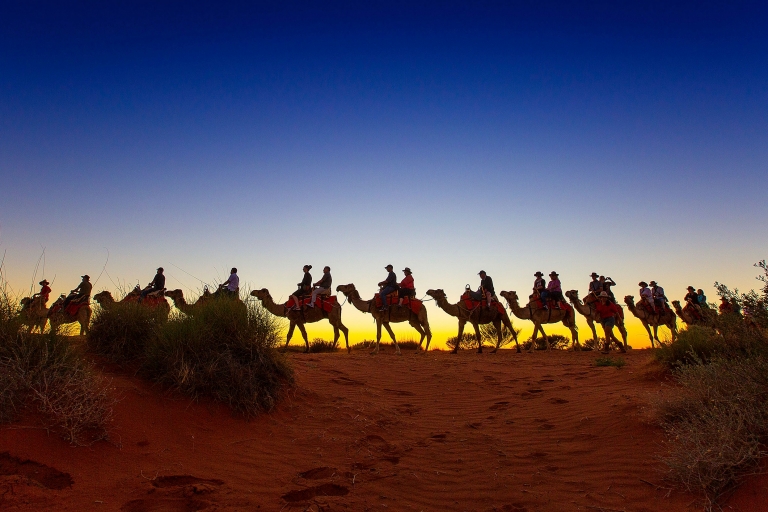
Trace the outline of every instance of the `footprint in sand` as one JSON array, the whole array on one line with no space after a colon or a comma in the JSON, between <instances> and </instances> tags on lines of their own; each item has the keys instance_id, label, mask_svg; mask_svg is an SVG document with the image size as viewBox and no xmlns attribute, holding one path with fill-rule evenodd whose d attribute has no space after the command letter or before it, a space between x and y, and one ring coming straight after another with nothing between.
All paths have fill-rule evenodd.
<instances>
[{"instance_id":1,"label":"footprint in sand","mask_svg":"<svg viewBox=\"0 0 768 512\"><path fill-rule=\"evenodd\" d=\"M132 500L124 504L120 510L124 512L194 512L208 508L211 504L202 500L188 499L164 498L146 498L140 499Z\"/></svg>"},{"instance_id":2,"label":"footprint in sand","mask_svg":"<svg viewBox=\"0 0 768 512\"><path fill-rule=\"evenodd\" d=\"M364 385L364 383L363 382L348 378L349 377L336 377L338 378L333 378L332 377L331 382L341 385Z\"/></svg>"},{"instance_id":3,"label":"footprint in sand","mask_svg":"<svg viewBox=\"0 0 768 512\"><path fill-rule=\"evenodd\" d=\"M547 401L550 403L555 404L562 404L569 403L569 401L565 399L557 398L551 398Z\"/></svg>"},{"instance_id":4,"label":"footprint in sand","mask_svg":"<svg viewBox=\"0 0 768 512\"><path fill-rule=\"evenodd\" d=\"M400 396L415 396L415 393L409 391L399 390L390 389L384 388L384 391L386 391L394 394Z\"/></svg>"},{"instance_id":5,"label":"footprint in sand","mask_svg":"<svg viewBox=\"0 0 768 512\"><path fill-rule=\"evenodd\" d=\"M282 499L288 503L293 503L307 501L317 496L344 496L348 494L349 490L347 487L331 483L326 483L324 484L303 489L290 491L282 496Z\"/></svg>"},{"instance_id":6,"label":"footprint in sand","mask_svg":"<svg viewBox=\"0 0 768 512\"><path fill-rule=\"evenodd\" d=\"M495 411L500 410L504 410L508 408L510 403L511 402L505 401L500 401L502 402L497 402L493 405L489 407L489 410Z\"/></svg>"},{"instance_id":7,"label":"footprint in sand","mask_svg":"<svg viewBox=\"0 0 768 512\"><path fill-rule=\"evenodd\" d=\"M21 476L38 483L47 489L57 490L61 490L72 486L74 482L69 474L31 460L23 460L13 456L8 452L4 452L0 454L0 475L16 475Z\"/></svg>"},{"instance_id":8,"label":"footprint in sand","mask_svg":"<svg viewBox=\"0 0 768 512\"><path fill-rule=\"evenodd\" d=\"M177 487L198 484L207 484L219 486L224 484L224 481L216 479L204 479L195 477L191 475L170 475L156 478L152 482L152 486L159 488Z\"/></svg>"},{"instance_id":9,"label":"footprint in sand","mask_svg":"<svg viewBox=\"0 0 768 512\"><path fill-rule=\"evenodd\" d=\"M298 473L297 477L310 480L330 478L334 476L337 472L336 468L324 467L318 467L302 472Z\"/></svg>"}]
</instances>

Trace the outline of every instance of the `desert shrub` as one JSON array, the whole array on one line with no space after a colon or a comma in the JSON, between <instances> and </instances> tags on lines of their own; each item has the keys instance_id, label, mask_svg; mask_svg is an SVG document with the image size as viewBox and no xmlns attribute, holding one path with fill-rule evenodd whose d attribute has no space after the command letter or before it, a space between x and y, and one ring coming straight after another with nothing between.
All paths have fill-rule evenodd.
<instances>
[{"instance_id":1,"label":"desert shrub","mask_svg":"<svg viewBox=\"0 0 768 512\"><path fill-rule=\"evenodd\" d=\"M277 319L260 305L232 300L211 300L197 307L194 316L176 315L160 326L157 339L146 347L142 372L153 380L196 398L207 395L226 404L248 417L272 409L280 395L293 380L293 372L284 356L276 351L281 327Z\"/></svg>"},{"instance_id":2,"label":"desert shrub","mask_svg":"<svg viewBox=\"0 0 768 512\"><path fill-rule=\"evenodd\" d=\"M157 308L150 308L134 302L123 303L117 302L108 307L98 308L93 317L92 324L87 337L88 348L95 353L106 357L113 362L122 363L129 362L143 357L147 346L157 338L159 327L165 315Z\"/></svg>"},{"instance_id":3,"label":"desert shrub","mask_svg":"<svg viewBox=\"0 0 768 512\"><path fill-rule=\"evenodd\" d=\"M707 508L711 508L723 491L738 480L740 475L754 467L765 454L761 449L768 436L768 360L763 355L728 359L713 358L708 365L700 362L678 367L673 373L680 386L676 393L667 394L655 402L656 413L666 433L669 452L663 461L667 464L669 478L690 491L701 493L705 496Z\"/></svg>"},{"instance_id":4,"label":"desert shrub","mask_svg":"<svg viewBox=\"0 0 768 512\"><path fill-rule=\"evenodd\" d=\"M570 339L565 336L557 334L548 335L548 340L552 349L556 349L563 350L567 349L570 343ZM547 350L547 343L543 337L536 338L535 350ZM532 344L532 338L530 338L524 342L520 343L522 349L529 350Z\"/></svg>"},{"instance_id":5,"label":"desert shrub","mask_svg":"<svg viewBox=\"0 0 768 512\"><path fill-rule=\"evenodd\" d=\"M370 350L376 347L376 340L364 340L349 346L353 350ZM403 350L419 350L419 342L412 339L406 339L404 340L398 340L398 346ZM394 349L394 344L390 341L383 341L379 343L380 349L390 348Z\"/></svg>"},{"instance_id":6,"label":"desert shrub","mask_svg":"<svg viewBox=\"0 0 768 512\"><path fill-rule=\"evenodd\" d=\"M337 348L332 341L327 341L319 338L315 338L310 342L309 347L309 352L312 353L337 352Z\"/></svg>"},{"instance_id":7,"label":"desert shrub","mask_svg":"<svg viewBox=\"0 0 768 512\"><path fill-rule=\"evenodd\" d=\"M447 339L446 344L449 349L453 350L456 346L458 342L460 350L477 349L477 341L474 332L470 333L465 331L462 335L460 340L457 335ZM481 341L485 345L484 341L481 336Z\"/></svg>"},{"instance_id":8,"label":"desert shrub","mask_svg":"<svg viewBox=\"0 0 768 512\"><path fill-rule=\"evenodd\" d=\"M626 362L624 358L619 357L615 358L607 357L600 357L595 360L595 366L600 367L604 367L613 366L619 369L625 366Z\"/></svg>"},{"instance_id":9,"label":"desert shrub","mask_svg":"<svg viewBox=\"0 0 768 512\"><path fill-rule=\"evenodd\" d=\"M60 336L55 333L43 335L31 335L20 333L9 343L4 343L0 348L0 374L5 375L0 381L0 390L3 394L0 398L0 414L5 421L12 421L18 408L26 402L35 403L42 413L46 428L57 433L72 444L83 444L108 437L107 430L112 418L113 399L108 395L109 383L97 376L92 365L88 363Z\"/></svg>"}]
</instances>

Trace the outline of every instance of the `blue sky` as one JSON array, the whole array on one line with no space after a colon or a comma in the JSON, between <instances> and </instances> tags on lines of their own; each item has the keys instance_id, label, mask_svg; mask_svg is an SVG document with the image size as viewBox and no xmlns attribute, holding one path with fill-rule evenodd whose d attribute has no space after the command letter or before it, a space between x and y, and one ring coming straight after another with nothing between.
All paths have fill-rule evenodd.
<instances>
[{"instance_id":1,"label":"blue sky","mask_svg":"<svg viewBox=\"0 0 768 512\"><path fill-rule=\"evenodd\" d=\"M46 277L56 276L54 293L72 288L83 272L99 276L109 251L107 271L114 281L147 283L158 264L168 268L170 286L192 290L220 278L234 264L245 281L285 297L299 280L303 263L332 266L335 283L356 282L364 295L371 295L386 263L413 268L418 291L439 287L456 297L466 282L476 286L478 269L486 269L501 289L529 290L534 270L559 270L565 287L584 289L592 270L615 277L620 295L636 293L636 281L657 279L678 299L688 284L711 290L715 279L744 288L753 287L753 263L768 254L764 229L768 152L768 8L757 2L630 3L482 2L326 2L57 2L13 1L0 4L0 218L0 249L6 253L4 272L14 289L27 290L39 255L45 246ZM370 321L352 311L344 314L363 337L370 337ZM456 326L444 313L430 308L430 320L447 332ZM115 288L105 275L96 287Z\"/></svg>"}]
</instances>

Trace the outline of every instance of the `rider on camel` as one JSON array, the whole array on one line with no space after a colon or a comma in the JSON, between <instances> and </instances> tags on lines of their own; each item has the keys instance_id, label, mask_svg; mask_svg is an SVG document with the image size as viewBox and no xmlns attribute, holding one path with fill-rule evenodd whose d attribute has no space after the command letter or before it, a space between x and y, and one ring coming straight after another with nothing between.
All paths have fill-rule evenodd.
<instances>
[{"instance_id":1,"label":"rider on camel","mask_svg":"<svg viewBox=\"0 0 768 512\"><path fill-rule=\"evenodd\" d=\"M416 294L415 295L415 290L414 279L412 275L411 269L408 267L404 267L403 272L405 275L404 279L400 282L398 290L398 297L399 299L398 306L402 306L404 298L407 297L414 298Z\"/></svg>"},{"instance_id":2,"label":"rider on camel","mask_svg":"<svg viewBox=\"0 0 768 512\"><path fill-rule=\"evenodd\" d=\"M142 291L138 300L140 304L148 294L156 292L165 289L165 277L163 273L164 269L162 267L158 267L156 273L153 279Z\"/></svg>"},{"instance_id":3,"label":"rider on camel","mask_svg":"<svg viewBox=\"0 0 768 512\"><path fill-rule=\"evenodd\" d=\"M304 297L311 290L312 280L311 274L309 272L313 266L309 265L305 265L303 268L304 275L302 281L297 284L297 290L290 295L290 299L293 300L294 305L292 310L301 310L300 300L299 299Z\"/></svg>"},{"instance_id":4,"label":"rider on camel","mask_svg":"<svg viewBox=\"0 0 768 512\"><path fill-rule=\"evenodd\" d=\"M721 304L719 306L719 312L720 314L724 314L733 313L734 309L733 304L729 301L727 297L723 296L722 296L720 300L721 300Z\"/></svg>"},{"instance_id":5,"label":"rider on camel","mask_svg":"<svg viewBox=\"0 0 768 512\"><path fill-rule=\"evenodd\" d=\"M88 274L81 276L82 282L73 290L71 290L70 294L66 297L61 308L63 311L72 301L83 302L87 302L90 298L92 289L92 285L90 282L90 277Z\"/></svg>"},{"instance_id":6,"label":"rider on camel","mask_svg":"<svg viewBox=\"0 0 768 512\"><path fill-rule=\"evenodd\" d=\"M393 265L389 264L385 267L388 273L387 278L383 281L379 282L378 285L380 288L380 297L382 304L380 311L386 311L388 307L386 298L388 294L397 291L398 287L397 286L396 275L393 271Z\"/></svg>"},{"instance_id":7,"label":"rider on camel","mask_svg":"<svg viewBox=\"0 0 768 512\"><path fill-rule=\"evenodd\" d=\"M653 297L653 292L645 281L641 281L638 285L640 288L639 294L642 302L644 301L649 312L655 313L655 307Z\"/></svg>"},{"instance_id":8,"label":"rider on camel","mask_svg":"<svg viewBox=\"0 0 768 512\"><path fill-rule=\"evenodd\" d=\"M544 308L547 308L547 301L553 301L557 309L561 309L559 303L564 301L561 284L558 272L552 271L549 275L550 281L542 295L542 301L544 305Z\"/></svg>"},{"instance_id":9,"label":"rider on camel","mask_svg":"<svg viewBox=\"0 0 768 512\"><path fill-rule=\"evenodd\" d=\"M600 276L595 272L589 274L592 280L589 284L588 288L588 292L593 294L597 297L603 291L604 291L603 287L603 283L599 279Z\"/></svg>"},{"instance_id":10,"label":"rider on camel","mask_svg":"<svg viewBox=\"0 0 768 512\"><path fill-rule=\"evenodd\" d=\"M615 281L610 277L600 276L599 280L602 285L602 289L608 294L611 301L615 303L617 302L615 297L611 289L612 287L616 285Z\"/></svg>"},{"instance_id":11,"label":"rider on camel","mask_svg":"<svg viewBox=\"0 0 768 512\"><path fill-rule=\"evenodd\" d=\"M46 305L49 299L49 296L52 290L49 285L50 283L44 279L38 283L41 287L40 292L36 293L32 296L32 301L39 296L42 306Z\"/></svg>"},{"instance_id":12,"label":"rider on camel","mask_svg":"<svg viewBox=\"0 0 768 512\"><path fill-rule=\"evenodd\" d=\"M320 280L313 284L313 288L310 302L309 307L314 308L315 301L318 295L329 295L331 291L332 279L329 266L325 266L323 269L323 275Z\"/></svg>"},{"instance_id":13,"label":"rider on camel","mask_svg":"<svg viewBox=\"0 0 768 512\"><path fill-rule=\"evenodd\" d=\"M223 283L218 287L217 293L226 293L231 298L236 298L239 292L239 277L237 274L237 268L232 267L229 278Z\"/></svg>"},{"instance_id":14,"label":"rider on camel","mask_svg":"<svg viewBox=\"0 0 768 512\"><path fill-rule=\"evenodd\" d=\"M495 297L495 293L492 278L482 269L478 274L481 279L481 283L476 292L470 292L471 300L480 301L486 300L487 307L490 308L491 302Z\"/></svg>"},{"instance_id":15,"label":"rider on camel","mask_svg":"<svg viewBox=\"0 0 768 512\"><path fill-rule=\"evenodd\" d=\"M655 281L651 281L650 285L652 289L654 302L659 309L659 312L662 312L669 307L667 304L668 300L662 287L658 285Z\"/></svg>"},{"instance_id":16,"label":"rider on camel","mask_svg":"<svg viewBox=\"0 0 768 512\"><path fill-rule=\"evenodd\" d=\"M703 312L700 307L698 294L693 286L687 286L687 293L684 297L684 301L691 307L700 320L704 318Z\"/></svg>"},{"instance_id":17,"label":"rider on camel","mask_svg":"<svg viewBox=\"0 0 768 512\"><path fill-rule=\"evenodd\" d=\"M543 278L543 272L537 271L534 275L536 278L534 282L533 289L534 295L541 298L546 289L546 282Z\"/></svg>"},{"instance_id":18,"label":"rider on camel","mask_svg":"<svg viewBox=\"0 0 768 512\"><path fill-rule=\"evenodd\" d=\"M707 298L702 289L697 289L698 304L702 309L702 310L706 309L710 309L707 300Z\"/></svg>"}]
</instances>

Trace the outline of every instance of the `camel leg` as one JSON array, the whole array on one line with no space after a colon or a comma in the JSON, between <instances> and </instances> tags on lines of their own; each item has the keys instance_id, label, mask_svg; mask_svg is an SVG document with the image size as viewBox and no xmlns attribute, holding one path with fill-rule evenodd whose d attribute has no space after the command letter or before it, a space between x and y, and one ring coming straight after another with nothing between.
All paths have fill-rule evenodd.
<instances>
[{"instance_id":1,"label":"camel leg","mask_svg":"<svg viewBox=\"0 0 768 512\"><path fill-rule=\"evenodd\" d=\"M623 321L619 323L618 323L617 327L622 337L623 345L626 350L627 346L627 342L628 336L626 328L623 322Z\"/></svg>"},{"instance_id":2,"label":"camel leg","mask_svg":"<svg viewBox=\"0 0 768 512\"><path fill-rule=\"evenodd\" d=\"M303 322L298 322L297 325L305 342L305 353L309 353L309 346L307 333Z\"/></svg>"},{"instance_id":3,"label":"camel leg","mask_svg":"<svg viewBox=\"0 0 768 512\"><path fill-rule=\"evenodd\" d=\"M420 334L420 338L418 350L421 351L421 347L424 339L426 335L424 331L421 326L418 322L417 320L409 320L409 324Z\"/></svg>"},{"instance_id":4,"label":"camel leg","mask_svg":"<svg viewBox=\"0 0 768 512\"><path fill-rule=\"evenodd\" d=\"M658 337L658 326L657 324L653 326L653 337L660 347L662 345L660 340Z\"/></svg>"},{"instance_id":5,"label":"camel leg","mask_svg":"<svg viewBox=\"0 0 768 512\"><path fill-rule=\"evenodd\" d=\"M649 324L646 322L642 322L646 330L649 337L652 348L655 348L654 341Z\"/></svg>"},{"instance_id":6,"label":"camel leg","mask_svg":"<svg viewBox=\"0 0 768 512\"><path fill-rule=\"evenodd\" d=\"M333 325L334 334L333 349L335 350L337 346L340 333L339 329L337 325Z\"/></svg>"},{"instance_id":7,"label":"camel leg","mask_svg":"<svg viewBox=\"0 0 768 512\"><path fill-rule=\"evenodd\" d=\"M345 326L340 322L338 324L338 330L340 330L344 334L345 338L346 347L349 354L351 351L351 349L349 345L348 336L348 328ZM338 333L336 336L338 337Z\"/></svg>"},{"instance_id":8,"label":"camel leg","mask_svg":"<svg viewBox=\"0 0 768 512\"><path fill-rule=\"evenodd\" d=\"M389 322L385 323L384 322L384 326L391 338L396 349L396 353L397 355L401 355L401 351L398 344L397 343L396 338L389 324Z\"/></svg>"},{"instance_id":9,"label":"camel leg","mask_svg":"<svg viewBox=\"0 0 768 512\"><path fill-rule=\"evenodd\" d=\"M594 322L591 318L588 317L587 320L589 326L593 334L593 339L595 343L596 346L598 342L598 337Z\"/></svg>"},{"instance_id":10,"label":"camel leg","mask_svg":"<svg viewBox=\"0 0 768 512\"><path fill-rule=\"evenodd\" d=\"M578 335L578 331L576 326L575 323L573 324L568 326L571 332L572 336L572 348L575 350L580 350L580 345Z\"/></svg>"},{"instance_id":11,"label":"camel leg","mask_svg":"<svg viewBox=\"0 0 768 512\"><path fill-rule=\"evenodd\" d=\"M497 343L495 347L491 352L492 353L496 353L499 348L501 344L502 338L502 324L501 319L496 319L493 323L497 333Z\"/></svg>"},{"instance_id":12,"label":"camel leg","mask_svg":"<svg viewBox=\"0 0 768 512\"><path fill-rule=\"evenodd\" d=\"M296 325L294 321L290 321L289 329L287 334L286 343L284 349L285 350L287 350L290 341L294 332L294 330Z\"/></svg>"},{"instance_id":13,"label":"camel leg","mask_svg":"<svg viewBox=\"0 0 768 512\"><path fill-rule=\"evenodd\" d=\"M457 341L456 345L452 351L453 354L457 354L459 349L460 344L462 339L465 325L466 322L462 320L459 320L458 330Z\"/></svg>"},{"instance_id":14,"label":"camel leg","mask_svg":"<svg viewBox=\"0 0 768 512\"><path fill-rule=\"evenodd\" d=\"M372 354L378 354L380 346L381 330L382 325L380 321L377 321L377 330L376 345L375 349L370 353Z\"/></svg>"},{"instance_id":15,"label":"camel leg","mask_svg":"<svg viewBox=\"0 0 768 512\"><path fill-rule=\"evenodd\" d=\"M425 332L427 341L426 345L425 352L428 351L432 336L431 330L428 323L427 323L423 325L423 329Z\"/></svg>"},{"instance_id":16,"label":"camel leg","mask_svg":"<svg viewBox=\"0 0 768 512\"><path fill-rule=\"evenodd\" d=\"M472 323L473 327L475 331L475 335L477 342L478 346L477 353L482 353L482 342L480 332L479 324L477 323Z\"/></svg>"}]
</instances>

